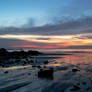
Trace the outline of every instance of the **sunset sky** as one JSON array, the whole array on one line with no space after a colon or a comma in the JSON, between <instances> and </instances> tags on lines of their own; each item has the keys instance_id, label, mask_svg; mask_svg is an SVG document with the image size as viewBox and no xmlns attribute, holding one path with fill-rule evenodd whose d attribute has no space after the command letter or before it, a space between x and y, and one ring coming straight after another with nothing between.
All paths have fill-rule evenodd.
<instances>
[{"instance_id":1,"label":"sunset sky","mask_svg":"<svg viewBox=\"0 0 92 92\"><path fill-rule=\"evenodd\" d=\"M3 48L12 49L10 48L14 49L17 48L18 49L22 48L35 50L48 51L62 51L62 49L78 49L76 50L83 49L91 49L92 51L92 0L0 0L0 48L5 47Z\"/></svg>"}]
</instances>

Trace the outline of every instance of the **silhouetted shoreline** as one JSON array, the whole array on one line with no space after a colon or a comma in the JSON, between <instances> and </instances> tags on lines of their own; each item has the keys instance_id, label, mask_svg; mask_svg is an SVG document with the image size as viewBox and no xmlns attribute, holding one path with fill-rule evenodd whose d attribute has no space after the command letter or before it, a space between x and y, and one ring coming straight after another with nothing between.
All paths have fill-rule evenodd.
<instances>
[{"instance_id":1,"label":"silhouetted shoreline","mask_svg":"<svg viewBox=\"0 0 92 92\"><path fill-rule=\"evenodd\" d=\"M23 65L30 64L30 62L34 62L30 59L35 56L42 55L42 56L45 55L71 55L73 54L65 53L67 54L63 53L60 54L56 53L44 53L37 51L30 50L26 51L22 50L18 51L16 50L12 51L8 51L8 50L4 48L0 48L0 66L4 67L8 67L9 65L16 64L22 64Z\"/></svg>"},{"instance_id":2,"label":"silhouetted shoreline","mask_svg":"<svg viewBox=\"0 0 92 92\"><path fill-rule=\"evenodd\" d=\"M17 64L21 62L21 58L22 59L26 59L27 60L22 62L24 64L25 64L29 63L28 58L29 56L31 59L31 56L36 56L43 53L40 53L42 52L30 50L28 51L22 51L24 50L18 51L14 51L10 52L4 48L1 48L0 51L0 66L4 66L3 67L6 65L13 64L17 63Z\"/></svg>"}]
</instances>

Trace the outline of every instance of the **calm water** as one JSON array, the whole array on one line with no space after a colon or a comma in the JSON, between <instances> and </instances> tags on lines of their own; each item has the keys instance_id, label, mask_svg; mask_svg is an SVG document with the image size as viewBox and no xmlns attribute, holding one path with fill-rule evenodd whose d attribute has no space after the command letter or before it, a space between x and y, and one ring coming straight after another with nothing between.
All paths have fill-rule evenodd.
<instances>
[{"instance_id":1,"label":"calm water","mask_svg":"<svg viewBox=\"0 0 92 92\"><path fill-rule=\"evenodd\" d=\"M82 63L92 63L92 53L74 53L71 55L44 55L35 57L35 59L37 59L39 61L43 61L47 60L52 61L49 65L55 66L59 66L63 63L62 62L75 64ZM71 53L70 52L70 54L71 54ZM53 62L54 62L54 63L53 64Z\"/></svg>"},{"instance_id":2,"label":"calm water","mask_svg":"<svg viewBox=\"0 0 92 92\"><path fill-rule=\"evenodd\" d=\"M65 55L60 57L65 57L63 58L57 58L56 61L59 62L63 62L75 64L80 63L92 63L92 53L75 53L71 55Z\"/></svg>"},{"instance_id":3,"label":"calm water","mask_svg":"<svg viewBox=\"0 0 92 92\"><path fill-rule=\"evenodd\" d=\"M92 61L92 49L62 49L61 52L66 53L73 54L71 55L45 55L37 56L34 58L32 59L35 59L39 61L40 62L47 60L54 61L58 63L62 63L63 62L75 64L80 63L91 63ZM72 53L73 52L77 51L78 52L78 51L81 52L79 51L84 52L86 53ZM8 50L11 51L15 51L13 50ZM29 51L27 50L29 49L25 50L25 51ZM57 51L58 51L58 50L57 49ZM60 53L60 50L59 51Z\"/></svg>"}]
</instances>

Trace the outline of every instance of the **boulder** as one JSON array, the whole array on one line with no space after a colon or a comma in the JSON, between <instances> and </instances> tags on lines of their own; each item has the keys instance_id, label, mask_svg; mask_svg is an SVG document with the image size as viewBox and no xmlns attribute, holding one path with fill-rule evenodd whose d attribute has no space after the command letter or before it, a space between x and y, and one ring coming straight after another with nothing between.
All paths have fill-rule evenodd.
<instances>
[{"instance_id":1,"label":"boulder","mask_svg":"<svg viewBox=\"0 0 92 92\"><path fill-rule=\"evenodd\" d=\"M81 70L75 68L71 70L73 71L71 72L76 72Z\"/></svg>"},{"instance_id":2,"label":"boulder","mask_svg":"<svg viewBox=\"0 0 92 92\"><path fill-rule=\"evenodd\" d=\"M53 68L49 68L51 69L40 69L40 71L38 73L38 77L41 78L48 78L52 79L53 77L53 71L54 73Z\"/></svg>"}]
</instances>

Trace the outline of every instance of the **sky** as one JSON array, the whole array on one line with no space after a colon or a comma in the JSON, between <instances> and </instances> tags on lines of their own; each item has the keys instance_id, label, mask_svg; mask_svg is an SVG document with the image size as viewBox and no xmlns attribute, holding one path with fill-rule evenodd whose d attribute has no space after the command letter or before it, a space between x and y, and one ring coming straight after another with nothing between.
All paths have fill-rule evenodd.
<instances>
[{"instance_id":1,"label":"sky","mask_svg":"<svg viewBox=\"0 0 92 92\"><path fill-rule=\"evenodd\" d=\"M0 48L6 48L10 49L10 48L14 49L16 48L20 49L20 48L36 50L45 51L61 51L64 49L78 49L76 50L84 49L82 50L88 49L92 49L92 4L92 0L0 0Z\"/></svg>"}]
</instances>

